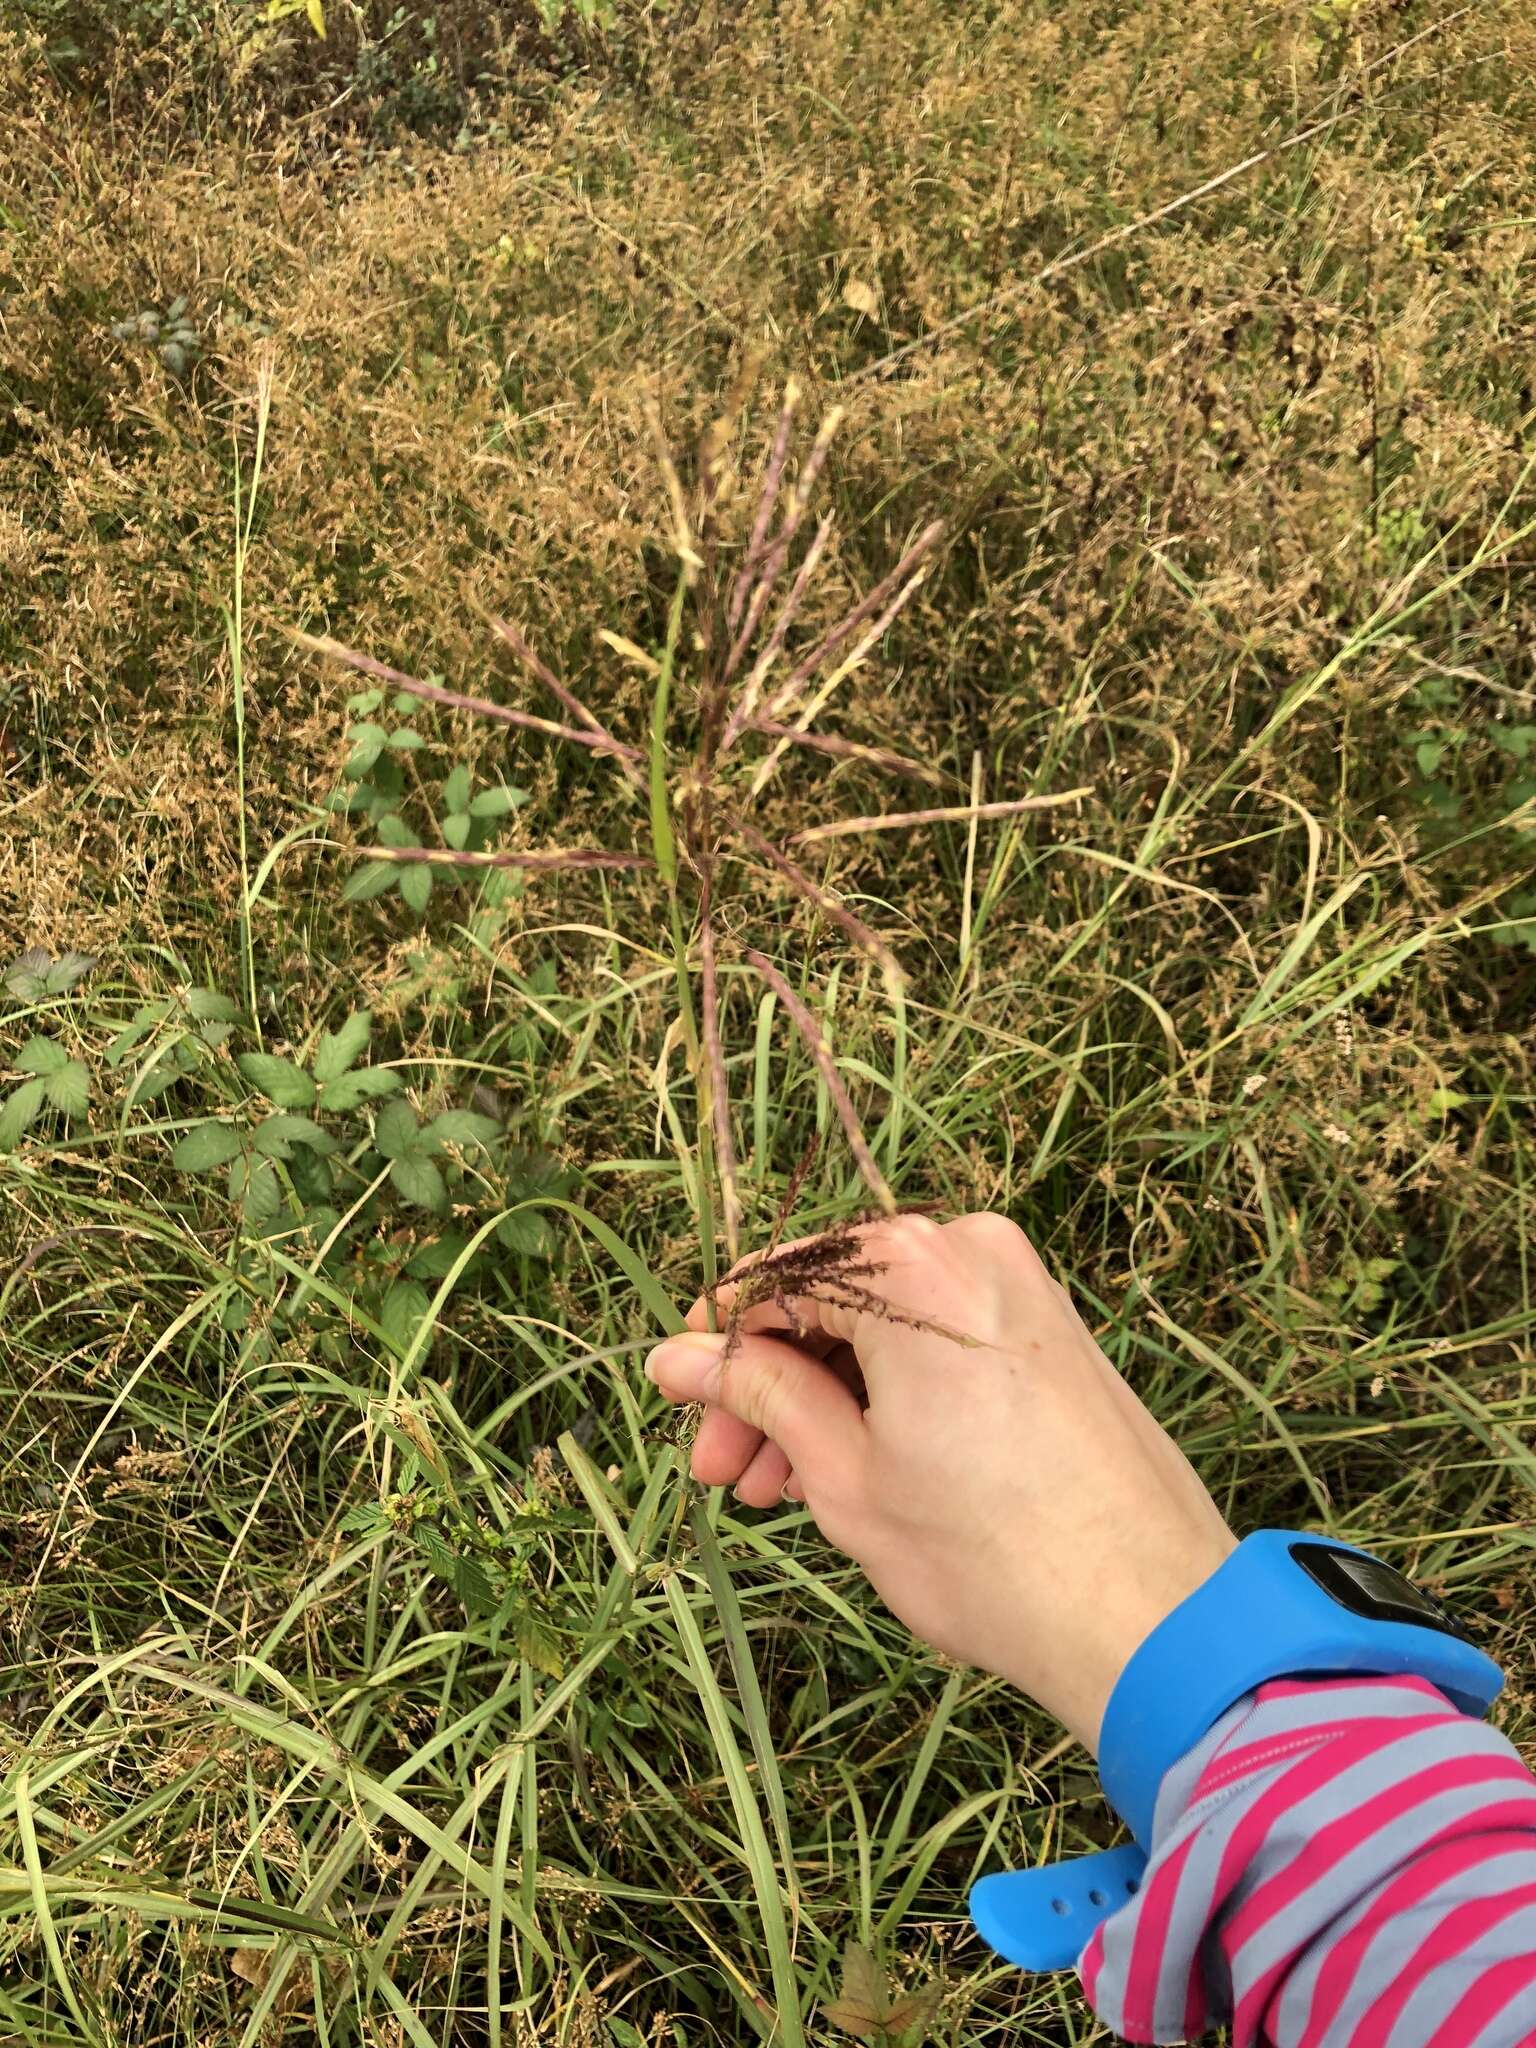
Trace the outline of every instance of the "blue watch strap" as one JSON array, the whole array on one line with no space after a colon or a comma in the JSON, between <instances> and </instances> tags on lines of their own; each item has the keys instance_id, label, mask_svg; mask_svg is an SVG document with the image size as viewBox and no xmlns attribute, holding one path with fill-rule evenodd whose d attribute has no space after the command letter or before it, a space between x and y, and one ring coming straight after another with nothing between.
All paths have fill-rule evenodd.
<instances>
[{"instance_id":1,"label":"blue watch strap","mask_svg":"<svg viewBox=\"0 0 1536 2048\"><path fill-rule=\"evenodd\" d=\"M1000 1956L1021 1968L1037 1972L1071 1968L1103 1919L1130 1899L1138 1888L1148 1858L1134 1842L1067 1861L1029 1869L996 1873L980 1879L971 1890L968 1910L979 1933Z\"/></svg>"},{"instance_id":2,"label":"blue watch strap","mask_svg":"<svg viewBox=\"0 0 1536 2048\"><path fill-rule=\"evenodd\" d=\"M1140 1843L1149 1847L1156 1799L1164 1776L1230 1706L1270 1678L1306 1675L1419 1675L1434 1683L1460 1711L1480 1718L1503 1685L1499 1668L1458 1633L1443 1612L1362 1550L1292 1532L1265 1530L1250 1536L1146 1638L1130 1660L1110 1696L1100 1732L1100 1776L1106 1796ZM1423 1620L1376 1619L1343 1604L1302 1562L1308 1555L1356 1560L1422 1603Z\"/></svg>"},{"instance_id":3,"label":"blue watch strap","mask_svg":"<svg viewBox=\"0 0 1536 2048\"><path fill-rule=\"evenodd\" d=\"M1146 1862L1158 1792L1167 1773L1235 1703L1271 1678L1334 1675L1415 1675L1431 1681L1463 1714L1484 1716L1503 1684L1499 1668L1462 1636L1445 1612L1391 1569L1352 1546L1293 1532L1266 1530L1249 1537L1147 1637L1129 1661L1107 1704L1100 1735L1100 1775L1107 1799L1130 1827L1136 1842L1071 1861L985 1877L971 1890L971 1913L979 1932L1005 1958L1031 1970L1070 1967L1105 1916L1126 1902Z\"/></svg>"}]
</instances>

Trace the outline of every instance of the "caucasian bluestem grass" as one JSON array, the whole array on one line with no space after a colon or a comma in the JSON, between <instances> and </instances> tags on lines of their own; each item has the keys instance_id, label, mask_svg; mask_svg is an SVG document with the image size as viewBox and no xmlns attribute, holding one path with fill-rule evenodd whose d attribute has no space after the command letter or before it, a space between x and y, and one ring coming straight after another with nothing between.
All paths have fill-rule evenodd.
<instances>
[{"instance_id":1,"label":"caucasian bluestem grass","mask_svg":"<svg viewBox=\"0 0 1536 2048\"><path fill-rule=\"evenodd\" d=\"M856 761L891 780L940 787L952 779L936 765L819 729L845 680L877 655L885 636L942 559L945 524L932 519L911 537L887 573L819 635L797 630L834 528L834 514L808 519L841 413L826 414L797 465L791 458L801 394L793 380L785 390L754 487L743 492L735 453L742 387L698 443L688 485L653 419L678 571L659 655L609 631L600 636L611 649L648 672L654 686L648 747L612 732L583 696L553 672L521 628L498 616L488 620L495 633L566 715L558 720L424 681L328 638L296 633L300 643L413 696L599 753L649 797L649 844L619 847L565 846L467 853L450 847L363 847L367 859L477 868L651 870L666 884L677 976L679 1022L699 1091L700 1227L707 1287L716 1280L715 1199L728 1260L740 1258L743 1214L722 1019L721 968L737 961L772 991L809 1052L842 1127L852 1159L879 1211L897 1206L820 1024L766 951L774 942L773 903L787 894L811 904L856 955L876 964L891 998L899 999L904 973L889 942L793 856L791 848L835 836L1005 816L1076 801L1084 788L983 803L947 803L840 818L823 815L776 841L754 819L761 799L790 753ZM750 526L739 532L735 513L745 497L752 506Z\"/></svg>"}]
</instances>

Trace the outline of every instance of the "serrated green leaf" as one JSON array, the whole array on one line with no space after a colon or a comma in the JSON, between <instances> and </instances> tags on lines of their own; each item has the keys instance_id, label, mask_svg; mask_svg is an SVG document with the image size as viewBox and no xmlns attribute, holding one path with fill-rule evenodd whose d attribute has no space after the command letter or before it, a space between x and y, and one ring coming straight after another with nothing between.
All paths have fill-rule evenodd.
<instances>
[{"instance_id":1,"label":"serrated green leaf","mask_svg":"<svg viewBox=\"0 0 1536 2048\"><path fill-rule=\"evenodd\" d=\"M97 965L97 958L71 949L52 962L44 974L44 993L52 995L65 993Z\"/></svg>"},{"instance_id":2,"label":"serrated green leaf","mask_svg":"<svg viewBox=\"0 0 1536 2048\"><path fill-rule=\"evenodd\" d=\"M42 947L27 948L8 964L4 976L4 984L8 992L19 1001L34 1001L46 992L46 977L52 963L50 954Z\"/></svg>"},{"instance_id":3,"label":"serrated green leaf","mask_svg":"<svg viewBox=\"0 0 1536 2048\"><path fill-rule=\"evenodd\" d=\"M464 813L468 809L470 797L470 777L468 768L461 763L453 768L442 785L443 798L446 809L451 813Z\"/></svg>"},{"instance_id":4,"label":"serrated green leaf","mask_svg":"<svg viewBox=\"0 0 1536 2048\"><path fill-rule=\"evenodd\" d=\"M60 1071L68 1062L68 1053L55 1041L39 1034L28 1039L17 1056L16 1064L26 1073L37 1076L46 1076Z\"/></svg>"},{"instance_id":5,"label":"serrated green leaf","mask_svg":"<svg viewBox=\"0 0 1536 2048\"><path fill-rule=\"evenodd\" d=\"M339 1532L345 1534L369 1534L378 1533L390 1526L389 1517L379 1502L366 1502L348 1511L341 1519L338 1525Z\"/></svg>"},{"instance_id":6,"label":"serrated green leaf","mask_svg":"<svg viewBox=\"0 0 1536 2048\"><path fill-rule=\"evenodd\" d=\"M243 1134L232 1125L211 1120L193 1127L180 1138L172 1150L172 1163L183 1171L194 1173L206 1172L226 1164L243 1150Z\"/></svg>"},{"instance_id":7,"label":"serrated green leaf","mask_svg":"<svg viewBox=\"0 0 1536 2048\"><path fill-rule=\"evenodd\" d=\"M226 1185L229 1199L242 1207L245 1218L250 1222L259 1225L271 1220L282 1206L282 1190L275 1169L268 1160L242 1156L231 1160Z\"/></svg>"},{"instance_id":8,"label":"serrated green leaf","mask_svg":"<svg viewBox=\"0 0 1536 2048\"><path fill-rule=\"evenodd\" d=\"M468 1556L458 1556L452 1576L454 1588L465 1608L473 1615L483 1615L492 1612L497 1604L497 1597L488 1575L479 1561Z\"/></svg>"},{"instance_id":9,"label":"serrated green leaf","mask_svg":"<svg viewBox=\"0 0 1536 2048\"><path fill-rule=\"evenodd\" d=\"M465 1146L483 1146L501 1135L502 1127L496 1119L470 1110L450 1109L436 1116L426 1128L435 1141Z\"/></svg>"},{"instance_id":10,"label":"serrated green leaf","mask_svg":"<svg viewBox=\"0 0 1536 2048\"><path fill-rule=\"evenodd\" d=\"M291 1060L264 1053L246 1053L237 1056L236 1067L250 1085L281 1109L301 1109L309 1107L316 1101L315 1082Z\"/></svg>"},{"instance_id":11,"label":"serrated green leaf","mask_svg":"<svg viewBox=\"0 0 1536 2048\"><path fill-rule=\"evenodd\" d=\"M325 1108L339 1111L351 1108L366 1099L378 1098L395 1093L403 1085L400 1075L392 1069L368 1068L347 1073L326 1084L320 1099Z\"/></svg>"},{"instance_id":12,"label":"serrated green leaf","mask_svg":"<svg viewBox=\"0 0 1536 2048\"><path fill-rule=\"evenodd\" d=\"M407 1155L391 1161L390 1180L403 1199L415 1206L436 1212L446 1207L446 1187L439 1169L430 1159L416 1155Z\"/></svg>"},{"instance_id":13,"label":"serrated green leaf","mask_svg":"<svg viewBox=\"0 0 1536 2048\"><path fill-rule=\"evenodd\" d=\"M265 1119L254 1131L255 1149L265 1157L285 1161L291 1158L295 1147L305 1148L317 1154L328 1155L337 1151L336 1142L309 1118L288 1113L279 1113Z\"/></svg>"},{"instance_id":14,"label":"serrated green leaf","mask_svg":"<svg viewBox=\"0 0 1536 2048\"><path fill-rule=\"evenodd\" d=\"M72 1120L84 1117L89 1109L90 1079L87 1068L80 1062L71 1060L63 1067L46 1077L45 1086L48 1102L53 1108Z\"/></svg>"},{"instance_id":15,"label":"serrated green leaf","mask_svg":"<svg viewBox=\"0 0 1536 2048\"><path fill-rule=\"evenodd\" d=\"M298 1145L294 1151L288 1170L295 1191L303 1207L308 1210L319 1204L327 1203L333 1192L334 1180L328 1156L305 1145Z\"/></svg>"},{"instance_id":16,"label":"serrated green leaf","mask_svg":"<svg viewBox=\"0 0 1536 2048\"><path fill-rule=\"evenodd\" d=\"M371 1031L372 1012L365 1008L352 1013L336 1031L323 1034L311 1063L311 1072L316 1082L322 1085L335 1080L351 1067L367 1048Z\"/></svg>"},{"instance_id":17,"label":"serrated green leaf","mask_svg":"<svg viewBox=\"0 0 1536 2048\"><path fill-rule=\"evenodd\" d=\"M434 877L431 867L424 863L406 863L401 865L399 888L402 899L419 915L425 912L433 890Z\"/></svg>"},{"instance_id":18,"label":"serrated green leaf","mask_svg":"<svg viewBox=\"0 0 1536 2048\"><path fill-rule=\"evenodd\" d=\"M547 1218L537 1211L521 1210L502 1218L495 1233L499 1242L510 1251L524 1257L548 1259L552 1248L552 1234Z\"/></svg>"},{"instance_id":19,"label":"serrated green leaf","mask_svg":"<svg viewBox=\"0 0 1536 2048\"><path fill-rule=\"evenodd\" d=\"M557 1680L564 1672L564 1662L557 1638L549 1627L529 1608L525 1606L512 1618L513 1639L520 1654L526 1662Z\"/></svg>"},{"instance_id":20,"label":"serrated green leaf","mask_svg":"<svg viewBox=\"0 0 1536 2048\"><path fill-rule=\"evenodd\" d=\"M0 1152L12 1152L44 1105L46 1084L43 1079L35 1078L24 1083L10 1094L0 1106Z\"/></svg>"},{"instance_id":21,"label":"serrated green leaf","mask_svg":"<svg viewBox=\"0 0 1536 2048\"><path fill-rule=\"evenodd\" d=\"M430 1307L430 1296L419 1282L409 1279L397 1279L388 1289L379 1312L379 1324L398 1352L403 1354Z\"/></svg>"},{"instance_id":22,"label":"serrated green leaf","mask_svg":"<svg viewBox=\"0 0 1536 2048\"><path fill-rule=\"evenodd\" d=\"M406 1263L405 1271L414 1278L425 1280L439 1280L452 1270L469 1241L461 1233L449 1231L421 1246ZM473 1272L481 1263L481 1254L476 1254L463 1270Z\"/></svg>"},{"instance_id":23,"label":"serrated green leaf","mask_svg":"<svg viewBox=\"0 0 1536 2048\"><path fill-rule=\"evenodd\" d=\"M441 818L440 827L444 839L448 846L455 850L463 850L467 843L471 832L473 821L466 813L451 813Z\"/></svg>"},{"instance_id":24,"label":"serrated green leaf","mask_svg":"<svg viewBox=\"0 0 1536 2048\"><path fill-rule=\"evenodd\" d=\"M529 792L518 788L502 785L479 793L470 802L468 808L472 818L485 820L499 818L529 802Z\"/></svg>"},{"instance_id":25,"label":"serrated green leaf","mask_svg":"<svg viewBox=\"0 0 1536 2048\"><path fill-rule=\"evenodd\" d=\"M369 861L351 875L343 886L341 897L343 902L359 902L380 896L394 885L398 871L395 863L380 861Z\"/></svg>"},{"instance_id":26,"label":"serrated green leaf","mask_svg":"<svg viewBox=\"0 0 1536 2048\"><path fill-rule=\"evenodd\" d=\"M187 993L186 1006L193 1017L203 1021L230 1023L237 1021L241 1013L239 1003L229 996L210 988L194 987Z\"/></svg>"},{"instance_id":27,"label":"serrated green leaf","mask_svg":"<svg viewBox=\"0 0 1536 2048\"><path fill-rule=\"evenodd\" d=\"M396 812L391 811L379 816L376 827L380 843L388 847L401 849L418 847L420 843L417 835L412 832Z\"/></svg>"},{"instance_id":28,"label":"serrated green leaf","mask_svg":"<svg viewBox=\"0 0 1536 2048\"><path fill-rule=\"evenodd\" d=\"M375 1121L374 1139L378 1150L386 1159L395 1160L403 1157L415 1147L420 1133L420 1125L409 1105L401 1101L391 1101L381 1109Z\"/></svg>"},{"instance_id":29,"label":"serrated green leaf","mask_svg":"<svg viewBox=\"0 0 1536 2048\"><path fill-rule=\"evenodd\" d=\"M412 1534L416 1547L431 1570L452 1584L458 1558L439 1529L430 1521L422 1521L413 1527Z\"/></svg>"}]
</instances>

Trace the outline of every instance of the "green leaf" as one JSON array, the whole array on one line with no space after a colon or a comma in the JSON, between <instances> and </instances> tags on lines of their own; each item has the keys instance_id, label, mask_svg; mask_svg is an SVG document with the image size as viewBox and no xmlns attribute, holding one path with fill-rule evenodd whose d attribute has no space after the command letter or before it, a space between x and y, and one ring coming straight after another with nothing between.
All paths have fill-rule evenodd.
<instances>
[{"instance_id":1,"label":"green leaf","mask_svg":"<svg viewBox=\"0 0 1536 2048\"><path fill-rule=\"evenodd\" d=\"M96 957L72 950L58 957L48 969L45 976L45 993L51 995L65 993L97 965Z\"/></svg>"},{"instance_id":2,"label":"green leaf","mask_svg":"<svg viewBox=\"0 0 1536 2048\"><path fill-rule=\"evenodd\" d=\"M265 1119L256 1129L254 1136L255 1149L265 1157L287 1161L291 1157L295 1147L302 1147L324 1156L336 1152L336 1141L306 1117L281 1112Z\"/></svg>"},{"instance_id":3,"label":"green leaf","mask_svg":"<svg viewBox=\"0 0 1536 2048\"><path fill-rule=\"evenodd\" d=\"M421 707L421 701L411 692L400 690L395 693L392 704L395 714L404 717L413 717ZM428 680L440 681L439 677Z\"/></svg>"},{"instance_id":4,"label":"green leaf","mask_svg":"<svg viewBox=\"0 0 1536 2048\"><path fill-rule=\"evenodd\" d=\"M388 1289L379 1312L379 1325L398 1353L404 1355L416 1331L428 1313L430 1300L427 1290L415 1280L401 1278L395 1281Z\"/></svg>"},{"instance_id":5,"label":"green leaf","mask_svg":"<svg viewBox=\"0 0 1536 2048\"><path fill-rule=\"evenodd\" d=\"M1446 1086L1433 1089L1428 1098L1428 1107L1432 1114L1444 1115L1466 1106L1470 1098L1453 1087Z\"/></svg>"},{"instance_id":6,"label":"green leaf","mask_svg":"<svg viewBox=\"0 0 1536 2048\"><path fill-rule=\"evenodd\" d=\"M406 1155L393 1160L390 1169L390 1180L404 1201L436 1213L446 1206L446 1187L439 1169L430 1159L414 1155Z\"/></svg>"},{"instance_id":7,"label":"green leaf","mask_svg":"<svg viewBox=\"0 0 1536 2048\"><path fill-rule=\"evenodd\" d=\"M155 1003L141 1005L128 1025L114 1037L107 1049L106 1058L109 1067L115 1069L121 1065L128 1052L143 1039L146 1034L171 1014L174 1005L166 999Z\"/></svg>"},{"instance_id":8,"label":"green leaf","mask_svg":"<svg viewBox=\"0 0 1536 2048\"><path fill-rule=\"evenodd\" d=\"M14 1090L0 1107L0 1152L9 1152L15 1149L22 1136L41 1110L45 1097L45 1080L34 1078Z\"/></svg>"},{"instance_id":9,"label":"green leaf","mask_svg":"<svg viewBox=\"0 0 1536 2048\"><path fill-rule=\"evenodd\" d=\"M400 1075L392 1069L369 1068L347 1073L326 1084L320 1100L325 1108L338 1111L352 1108L364 1100L393 1094L403 1085Z\"/></svg>"},{"instance_id":10,"label":"green leaf","mask_svg":"<svg viewBox=\"0 0 1536 2048\"><path fill-rule=\"evenodd\" d=\"M492 819L504 816L528 802L530 793L521 789L503 785L478 793L468 805L469 813L474 819Z\"/></svg>"},{"instance_id":11,"label":"green leaf","mask_svg":"<svg viewBox=\"0 0 1536 2048\"><path fill-rule=\"evenodd\" d=\"M441 1280L453 1269L469 1240L459 1232L447 1231L437 1238L427 1241L410 1258L405 1267L406 1274L421 1280ZM476 1253L466 1264L464 1272L473 1272L483 1263L483 1255Z\"/></svg>"},{"instance_id":12,"label":"green leaf","mask_svg":"<svg viewBox=\"0 0 1536 2048\"><path fill-rule=\"evenodd\" d=\"M395 882L398 870L395 863L383 861L369 861L351 875L343 886L341 896L342 902L356 902L372 899L385 893Z\"/></svg>"},{"instance_id":13,"label":"green leaf","mask_svg":"<svg viewBox=\"0 0 1536 2048\"><path fill-rule=\"evenodd\" d=\"M316 1082L322 1085L335 1080L353 1065L367 1047L371 1031L371 1011L365 1008L352 1013L337 1031L323 1034L311 1063L311 1071Z\"/></svg>"},{"instance_id":14,"label":"green leaf","mask_svg":"<svg viewBox=\"0 0 1536 2048\"><path fill-rule=\"evenodd\" d=\"M232 998L211 988L195 987L188 992L185 1005L193 1017L202 1021L229 1023L237 1021L241 1013L239 1004Z\"/></svg>"},{"instance_id":15,"label":"green leaf","mask_svg":"<svg viewBox=\"0 0 1536 2048\"><path fill-rule=\"evenodd\" d=\"M243 1136L237 1128L229 1124L210 1120L193 1127L180 1138L172 1150L172 1163L182 1171L194 1173L207 1172L227 1163L243 1150Z\"/></svg>"},{"instance_id":16,"label":"green leaf","mask_svg":"<svg viewBox=\"0 0 1536 2048\"><path fill-rule=\"evenodd\" d=\"M427 1520L416 1524L412 1531L415 1544L429 1567L436 1574L452 1584L458 1560L456 1555L436 1525Z\"/></svg>"},{"instance_id":17,"label":"green leaf","mask_svg":"<svg viewBox=\"0 0 1536 2048\"><path fill-rule=\"evenodd\" d=\"M468 810L470 798L470 778L468 768L462 763L454 767L442 785L444 803L449 813L463 813Z\"/></svg>"},{"instance_id":18,"label":"green leaf","mask_svg":"<svg viewBox=\"0 0 1536 2048\"><path fill-rule=\"evenodd\" d=\"M346 708L349 714L356 717L368 717L382 705L384 695L383 690L375 686L352 694L346 701Z\"/></svg>"},{"instance_id":19,"label":"green leaf","mask_svg":"<svg viewBox=\"0 0 1536 2048\"><path fill-rule=\"evenodd\" d=\"M353 750L342 770L343 778L352 781L360 781L378 759L389 738L383 728L371 723L362 723L352 728L349 736L353 743Z\"/></svg>"},{"instance_id":20,"label":"green leaf","mask_svg":"<svg viewBox=\"0 0 1536 2048\"><path fill-rule=\"evenodd\" d=\"M338 1532L344 1534L370 1534L380 1533L390 1526L389 1516L380 1503L374 1501L364 1503L348 1511L341 1519L338 1525Z\"/></svg>"},{"instance_id":21,"label":"green leaf","mask_svg":"<svg viewBox=\"0 0 1536 2048\"><path fill-rule=\"evenodd\" d=\"M26 1073L38 1076L46 1076L62 1070L68 1062L68 1055L56 1041L35 1034L25 1044L18 1055L16 1064Z\"/></svg>"},{"instance_id":22,"label":"green leaf","mask_svg":"<svg viewBox=\"0 0 1536 2048\"><path fill-rule=\"evenodd\" d=\"M462 1146L484 1146L502 1134L502 1126L496 1119L469 1110L449 1109L434 1118L427 1129L435 1140Z\"/></svg>"},{"instance_id":23,"label":"green leaf","mask_svg":"<svg viewBox=\"0 0 1536 2048\"><path fill-rule=\"evenodd\" d=\"M163 1062L151 1070L132 1086L128 1098L129 1107L137 1107L156 1099L170 1089L180 1077L176 1067Z\"/></svg>"},{"instance_id":24,"label":"green leaf","mask_svg":"<svg viewBox=\"0 0 1536 2048\"><path fill-rule=\"evenodd\" d=\"M328 1203L334 1189L334 1179L327 1155L301 1143L295 1149L288 1167L289 1176L301 1204L306 1210ZM306 1216L306 1223L313 1228L313 1216Z\"/></svg>"},{"instance_id":25,"label":"green leaf","mask_svg":"<svg viewBox=\"0 0 1536 2048\"><path fill-rule=\"evenodd\" d=\"M503 1246L517 1255L530 1258L547 1259L552 1248L552 1234L547 1218L537 1211L520 1210L503 1218L497 1226L496 1237Z\"/></svg>"},{"instance_id":26,"label":"green leaf","mask_svg":"<svg viewBox=\"0 0 1536 2048\"><path fill-rule=\"evenodd\" d=\"M248 1159L243 1154L230 1162L226 1185L230 1201L241 1206L247 1220L257 1224L264 1223L276 1215L282 1204L282 1190L274 1167L264 1159Z\"/></svg>"},{"instance_id":27,"label":"green leaf","mask_svg":"<svg viewBox=\"0 0 1536 2048\"><path fill-rule=\"evenodd\" d=\"M440 827L445 842L455 850L463 850L469 839L473 821L466 813L451 813L441 818Z\"/></svg>"},{"instance_id":28,"label":"green leaf","mask_svg":"<svg viewBox=\"0 0 1536 2048\"><path fill-rule=\"evenodd\" d=\"M72 1060L46 1078L45 1085L48 1101L53 1108L72 1120L86 1116L89 1101L90 1081L88 1070L81 1062Z\"/></svg>"},{"instance_id":29,"label":"green leaf","mask_svg":"<svg viewBox=\"0 0 1536 2048\"><path fill-rule=\"evenodd\" d=\"M512 1635L519 1653L525 1661L553 1678L558 1678L563 1674L564 1664L556 1635L530 1607L522 1606L512 1618Z\"/></svg>"},{"instance_id":30,"label":"green leaf","mask_svg":"<svg viewBox=\"0 0 1536 2048\"><path fill-rule=\"evenodd\" d=\"M391 1100L379 1113L376 1119L374 1136L377 1149L388 1160L398 1160L415 1148L420 1132L419 1122L407 1103Z\"/></svg>"},{"instance_id":31,"label":"green leaf","mask_svg":"<svg viewBox=\"0 0 1536 2048\"><path fill-rule=\"evenodd\" d=\"M456 1559L452 1579L455 1590L466 1609L474 1616L492 1613L497 1605L497 1596L484 1567L475 1558L460 1556Z\"/></svg>"},{"instance_id":32,"label":"green leaf","mask_svg":"<svg viewBox=\"0 0 1536 2048\"><path fill-rule=\"evenodd\" d=\"M316 1088L313 1080L292 1061L266 1053L246 1053L237 1056L236 1067L250 1085L282 1109L301 1109L309 1107L316 1101Z\"/></svg>"},{"instance_id":33,"label":"green leaf","mask_svg":"<svg viewBox=\"0 0 1536 2048\"><path fill-rule=\"evenodd\" d=\"M1447 750L1444 743L1434 740L1424 740L1415 747L1415 760L1420 774L1427 779L1436 774Z\"/></svg>"},{"instance_id":34,"label":"green leaf","mask_svg":"<svg viewBox=\"0 0 1536 2048\"><path fill-rule=\"evenodd\" d=\"M401 897L418 915L424 913L432 893L434 880L433 871L427 863L401 863L399 886Z\"/></svg>"},{"instance_id":35,"label":"green leaf","mask_svg":"<svg viewBox=\"0 0 1536 2048\"><path fill-rule=\"evenodd\" d=\"M395 730L389 735L388 746L395 751L416 751L424 747L425 741L420 733L409 727L402 727Z\"/></svg>"},{"instance_id":36,"label":"green leaf","mask_svg":"<svg viewBox=\"0 0 1536 2048\"><path fill-rule=\"evenodd\" d=\"M383 814L378 819L376 828L380 842L385 846L400 849L417 847L421 842L397 814L391 811Z\"/></svg>"}]
</instances>

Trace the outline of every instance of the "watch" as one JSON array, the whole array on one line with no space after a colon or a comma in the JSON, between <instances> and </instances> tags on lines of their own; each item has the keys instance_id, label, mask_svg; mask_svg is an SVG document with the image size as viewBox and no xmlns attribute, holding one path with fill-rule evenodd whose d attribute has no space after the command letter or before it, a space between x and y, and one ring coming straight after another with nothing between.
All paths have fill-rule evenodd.
<instances>
[{"instance_id":1,"label":"watch","mask_svg":"<svg viewBox=\"0 0 1536 2048\"><path fill-rule=\"evenodd\" d=\"M1237 1701L1271 1678L1342 1675L1418 1675L1435 1685L1461 1713L1484 1717L1504 1682L1497 1666L1471 1643L1448 1611L1387 1564L1352 1546L1293 1532L1265 1530L1250 1536L1142 1642L1115 1683L1100 1730L1100 1777L1107 1801L1131 1829L1132 1842L1068 1861L985 1876L971 1889L970 1912L978 1932L1005 1959L1031 1971L1070 1968L1105 1917L1135 1894L1145 1867L1158 1791L1167 1772Z\"/></svg>"}]
</instances>

